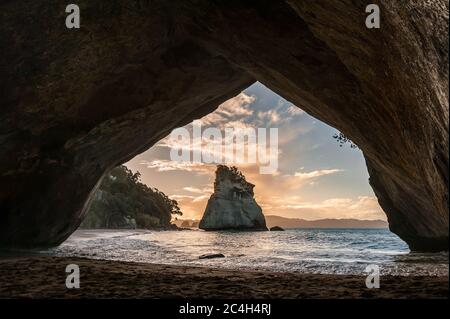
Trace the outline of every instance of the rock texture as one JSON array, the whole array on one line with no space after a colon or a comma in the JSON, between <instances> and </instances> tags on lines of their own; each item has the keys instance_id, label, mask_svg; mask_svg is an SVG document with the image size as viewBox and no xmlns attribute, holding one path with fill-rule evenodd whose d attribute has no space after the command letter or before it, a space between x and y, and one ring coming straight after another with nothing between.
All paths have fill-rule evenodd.
<instances>
[{"instance_id":1,"label":"rock texture","mask_svg":"<svg viewBox=\"0 0 450 319\"><path fill-rule=\"evenodd\" d=\"M448 1L402 0L377 0L381 10L381 29L365 28L365 1L281 0L251 2L239 1L143 1L78 0L82 21L80 30L65 29L65 3L54 0L24 1L2 1L0 5L0 146L0 245L6 247L29 247L58 245L79 226L89 204L89 199L105 172L148 148L175 128L211 112L220 104L257 80L319 119L337 128L354 141L364 153L372 186L389 220L390 229L406 241L413 250L448 250L449 215L448 204Z\"/></svg>"},{"instance_id":2,"label":"rock texture","mask_svg":"<svg viewBox=\"0 0 450 319\"><path fill-rule=\"evenodd\" d=\"M199 225L199 229L210 230L225 230L229 229L240 230L267 230L265 219L261 207L255 202L253 189L254 185L246 181L244 176L234 167L230 168L224 165L218 165L216 172L216 176L214 184L214 192L209 199L204 213Z\"/></svg>"}]
</instances>

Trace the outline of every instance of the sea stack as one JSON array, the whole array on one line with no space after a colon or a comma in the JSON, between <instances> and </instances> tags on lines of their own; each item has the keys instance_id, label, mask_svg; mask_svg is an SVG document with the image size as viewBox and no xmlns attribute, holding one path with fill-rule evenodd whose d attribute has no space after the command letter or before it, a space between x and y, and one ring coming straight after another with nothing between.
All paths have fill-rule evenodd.
<instances>
[{"instance_id":1,"label":"sea stack","mask_svg":"<svg viewBox=\"0 0 450 319\"><path fill-rule=\"evenodd\" d=\"M214 185L214 192L211 196L199 225L199 228L205 230L267 230L265 219L261 207L255 202L253 189L255 185L248 182L240 171L235 167L228 167L224 165L218 165Z\"/></svg>"}]
</instances>

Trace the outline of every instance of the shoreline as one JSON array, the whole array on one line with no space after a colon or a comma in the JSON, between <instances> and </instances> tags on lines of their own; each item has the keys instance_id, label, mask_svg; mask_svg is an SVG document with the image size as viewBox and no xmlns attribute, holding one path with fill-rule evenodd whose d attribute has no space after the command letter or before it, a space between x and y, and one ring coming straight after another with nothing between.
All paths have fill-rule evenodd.
<instances>
[{"instance_id":1,"label":"shoreline","mask_svg":"<svg viewBox=\"0 0 450 319\"><path fill-rule=\"evenodd\" d=\"M407 299L424 298L448 298L449 276L380 276L380 289L368 289L365 285L365 276L351 275L330 275L244 270L236 271L195 266L182 266L116 261L70 257L57 257L49 256L35 257L25 256L0 259L0 298L229 298L233 299L248 298L326 299L330 298L365 299L382 298ZM65 285L66 275L65 269L68 264L77 264L80 269L80 289L67 289Z\"/></svg>"}]
</instances>

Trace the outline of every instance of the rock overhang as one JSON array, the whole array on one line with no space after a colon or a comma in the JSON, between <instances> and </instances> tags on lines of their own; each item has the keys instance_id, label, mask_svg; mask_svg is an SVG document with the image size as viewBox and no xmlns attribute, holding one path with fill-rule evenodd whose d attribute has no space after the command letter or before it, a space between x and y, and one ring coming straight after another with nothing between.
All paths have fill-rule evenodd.
<instances>
[{"instance_id":1,"label":"rock overhang","mask_svg":"<svg viewBox=\"0 0 450 319\"><path fill-rule=\"evenodd\" d=\"M365 13L363 4L346 1L270 1L257 4L199 1L195 7L184 3L130 1L127 6L108 1L79 1L83 16L81 30L69 31L63 27L64 7L50 0L38 3L30 1L7 2L0 5L4 18L0 21L1 73L0 78L2 114L0 136L3 151L0 155L0 245L23 247L50 246L59 244L77 228L83 217L94 189L106 171L150 147L174 128L181 126L212 111L220 104L257 80L317 118L338 129L358 144L366 159L372 187L388 218L391 230L405 240L413 250L448 250L448 1L436 1L427 4L411 0L401 4L387 0L378 1L383 17L380 29L367 29L364 24Z\"/></svg>"}]
</instances>

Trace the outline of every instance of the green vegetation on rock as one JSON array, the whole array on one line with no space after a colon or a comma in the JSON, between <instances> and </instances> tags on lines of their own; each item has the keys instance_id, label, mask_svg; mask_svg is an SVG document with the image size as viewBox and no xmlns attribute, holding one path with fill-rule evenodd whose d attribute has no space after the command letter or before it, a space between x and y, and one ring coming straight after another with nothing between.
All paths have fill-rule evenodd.
<instances>
[{"instance_id":1,"label":"green vegetation on rock","mask_svg":"<svg viewBox=\"0 0 450 319\"><path fill-rule=\"evenodd\" d=\"M182 215L178 203L167 196L156 188L151 188L140 182L140 172L134 173L125 166L118 166L111 171L103 180L93 199L91 206L85 218L80 227L85 228L144 228L167 227L172 226L170 222L173 214L178 215Z\"/></svg>"}]
</instances>

